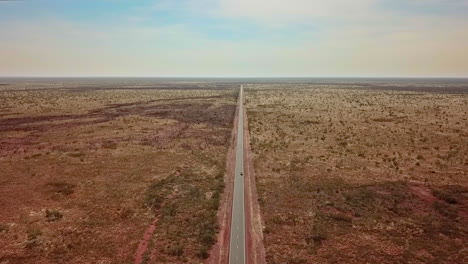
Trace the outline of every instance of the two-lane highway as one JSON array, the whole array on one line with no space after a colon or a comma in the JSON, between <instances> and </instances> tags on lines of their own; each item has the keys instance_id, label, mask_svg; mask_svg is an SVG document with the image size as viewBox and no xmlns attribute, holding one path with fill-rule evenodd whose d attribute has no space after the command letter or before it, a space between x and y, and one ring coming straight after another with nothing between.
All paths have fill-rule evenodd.
<instances>
[{"instance_id":1,"label":"two-lane highway","mask_svg":"<svg viewBox=\"0 0 468 264\"><path fill-rule=\"evenodd\" d=\"M237 144L236 149L236 161L234 183L232 217L230 239L230 245L229 264L246 264L245 239L245 221L244 198L244 178L243 174L244 166L244 134L243 136L244 129L243 90L243 86L241 85L239 94L238 119Z\"/></svg>"}]
</instances>

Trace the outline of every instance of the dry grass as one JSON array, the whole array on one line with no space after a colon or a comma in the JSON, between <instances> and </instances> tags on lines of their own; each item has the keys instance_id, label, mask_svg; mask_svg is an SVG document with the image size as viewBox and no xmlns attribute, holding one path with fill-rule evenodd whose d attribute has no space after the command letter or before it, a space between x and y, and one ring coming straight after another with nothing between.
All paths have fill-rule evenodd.
<instances>
[{"instance_id":1,"label":"dry grass","mask_svg":"<svg viewBox=\"0 0 468 264\"><path fill-rule=\"evenodd\" d=\"M150 222L157 216L160 220L146 257L154 263L172 263L199 262L213 242L217 207L222 185L225 158L231 133L235 109L236 91L228 87L217 88L214 84L122 84L116 89L105 83L71 83L35 83L21 82L6 86L0 92L0 198L2 205L0 217L0 263L131 263L138 244ZM157 206L148 202L153 191L162 202Z\"/></svg>"},{"instance_id":2,"label":"dry grass","mask_svg":"<svg viewBox=\"0 0 468 264\"><path fill-rule=\"evenodd\" d=\"M462 263L467 261L468 225L468 95L464 94L436 93L437 87L429 87L430 92L399 84L397 91L384 87L360 89L353 87L346 89L331 85L276 84L258 85L246 86L247 104L260 203L265 226L264 232L268 263Z\"/></svg>"}]
</instances>

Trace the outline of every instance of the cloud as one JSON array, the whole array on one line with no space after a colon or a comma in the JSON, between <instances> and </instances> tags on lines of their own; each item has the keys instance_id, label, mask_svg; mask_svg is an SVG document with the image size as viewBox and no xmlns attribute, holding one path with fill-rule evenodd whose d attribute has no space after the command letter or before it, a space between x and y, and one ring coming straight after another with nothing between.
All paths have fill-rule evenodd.
<instances>
[{"instance_id":1,"label":"cloud","mask_svg":"<svg viewBox=\"0 0 468 264\"><path fill-rule=\"evenodd\" d=\"M244 17L252 19L256 19L268 22L276 21L289 22L298 22L302 23L316 19L327 19L331 18L338 19L347 18L345 19L364 17L369 15L373 7L375 1L371 0L357 0L353 1L345 0L331 0L327 1L319 0L291 0L287 1L281 0L219 0L219 11L225 15L234 17Z\"/></svg>"},{"instance_id":2,"label":"cloud","mask_svg":"<svg viewBox=\"0 0 468 264\"><path fill-rule=\"evenodd\" d=\"M357 0L353 1L335 0L324 1L310 0L269 1L263 0L186 0L174 1L154 2L130 9L125 14L126 19L118 19L101 23L70 19L57 16L37 17L0 21L1 58L0 75L95 76L276 76L465 76L468 71L468 55L465 51L468 41L465 31L468 26L468 21L462 17L418 12L411 15L383 5L383 0ZM415 5L423 5L420 0L409 0ZM443 3L437 0L428 0L434 5ZM159 23L160 15L168 19L163 23Z\"/></svg>"}]
</instances>

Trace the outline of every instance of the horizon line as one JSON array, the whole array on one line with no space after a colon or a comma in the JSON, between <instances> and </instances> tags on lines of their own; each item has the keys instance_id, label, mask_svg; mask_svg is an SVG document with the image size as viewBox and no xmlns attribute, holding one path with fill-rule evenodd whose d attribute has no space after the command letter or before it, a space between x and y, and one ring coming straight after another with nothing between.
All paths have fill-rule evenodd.
<instances>
[{"instance_id":1,"label":"horizon line","mask_svg":"<svg viewBox=\"0 0 468 264\"><path fill-rule=\"evenodd\" d=\"M0 75L0 78L66 78L70 79L77 78L77 79L82 78L135 78L135 79L139 78L170 79L321 79L319 78L326 79L468 79L468 76L281 76L277 77L269 76L122 76L108 75L110 76L102 75L92 75L88 76L84 75L80 76L36 76L32 75L4 76Z\"/></svg>"}]
</instances>

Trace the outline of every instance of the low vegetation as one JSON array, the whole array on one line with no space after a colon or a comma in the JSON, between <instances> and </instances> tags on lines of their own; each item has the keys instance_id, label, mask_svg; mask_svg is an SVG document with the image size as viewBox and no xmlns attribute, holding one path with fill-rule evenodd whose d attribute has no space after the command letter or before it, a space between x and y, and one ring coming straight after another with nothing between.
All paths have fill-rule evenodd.
<instances>
[{"instance_id":1,"label":"low vegetation","mask_svg":"<svg viewBox=\"0 0 468 264\"><path fill-rule=\"evenodd\" d=\"M145 204L156 212L158 219L158 228L155 232L154 240L155 248L161 252L155 254L157 255L156 262L161 263L165 262L172 263L181 261L184 262L188 261L189 257L203 259L209 257L209 250L216 241L216 234L218 230L217 215L221 195L224 189L224 173L222 160L218 161L212 160L205 164L211 167L216 173L209 175L206 171L194 169L186 169L170 175L162 180L152 184L146 193ZM163 240L159 239L162 235L166 238ZM206 161L210 161L210 159L202 158ZM201 159L199 163L204 163Z\"/></svg>"},{"instance_id":2,"label":"low vegetation","mask_svg":"<svg viewBox=\"0 0 468 264\"><path fill-rule=\"evenodd\" d=\"M70 80L65 83L45 79L36 81L19 81L0 88L0 200L2 204L0 219L0 263L132 263L138 246L149 226L155 219L159 220L145 255L145 263L198 263L207 256L217 231L216 214L223 185L223 175L236 105L237 86L208 83L160 83L149 81Z\"/></svg>"},{"instance_id":3,"label":"low vegetation","mask_svg":"<svg viewBox=\"0 0 468 264\"><path fill-rule=\"evenodd\" d=\"M264 236L268 263L463 263L466 259L466 245L468 241L468 177L468 147L467 134L468 98L466 93L453 93L443 87L416 87L412 84L384 87L375 83L365 87L318 84L256 84L245 87L250 129L261 211L264 222Z\"/></svg>"}]
</instances>

